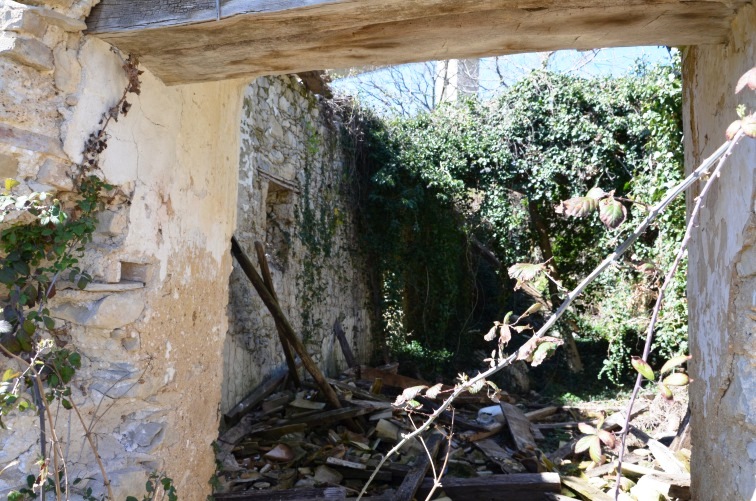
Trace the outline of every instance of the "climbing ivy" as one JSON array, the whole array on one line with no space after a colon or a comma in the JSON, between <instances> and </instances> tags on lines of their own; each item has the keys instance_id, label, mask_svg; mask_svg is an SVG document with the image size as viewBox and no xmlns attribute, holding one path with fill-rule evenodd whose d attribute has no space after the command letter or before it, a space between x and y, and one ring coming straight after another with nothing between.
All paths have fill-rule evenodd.
<instances>
[{"instance_id":1,"label":"climbing ivy","mask_svg":"<svg viewBox=\"0 0 756 501\"><path fill-rule=\"evenodd\" d=\"M594 187L618 199L614 224L625 211L629 220L636 219L682 176L680 63L653 68L641 65L625 78L585 78L537 70L490 102L471 101L444 105L430 113L387 122L364 117L368 130L361 139L359 203L365 243L380 270L385 328L398 349L411 349L415 340L429 353L451 353L464 358L483 345L477 334L511 309L526 308L533 302L511 293L512 283L503 270L518 262L546 262L557 285L544 279L536 289L547 301L558 299L561 287L570 288L610 250L624 229L607 229L599 218L576 220L557 213L559 202L584 195ZM656 272L671 260L684 224L684 201L679 201L657 222L650 235L635 245L629 258L589 291L565 326L582 337L608 339L610 349L604 373L619 382L626 347L639 341L660 278ZM684 279L681 272L659 327L657 354L667 358L686 349ZM613 305L623 312L607 321L604 314Z\"/></svg>"}]
</instances>

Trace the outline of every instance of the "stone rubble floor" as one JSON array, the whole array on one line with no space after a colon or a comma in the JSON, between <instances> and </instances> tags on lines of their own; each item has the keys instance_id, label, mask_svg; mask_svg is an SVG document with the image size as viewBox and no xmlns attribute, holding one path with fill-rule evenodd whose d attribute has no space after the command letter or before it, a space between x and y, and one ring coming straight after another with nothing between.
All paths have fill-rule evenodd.
<instances>
[{"instance_id":1,"label":"stone rubble floor","mask_svg":"<svg viewBox=\"0 0 756 501\"><path fill-rule=\"evenodd\" d=\"M226 422L227 428L220 436L217 445L219 469L214 480L215 500L344 499L357 496L383 456L440 404L443 393L435 401L417 395L409 405L392 405L405 389L428 383L396 374L396 366L383 370L363 366L329 381L344 406L340 409L327 409L314 386L297 389L286 388L286 377L274 378L262 384ZM603 446L604 464L593 463L586 452L575 453L575 445L589 427L606 415L602 428L617 436L623 422L625 402L595 402L567 406L551 405L532 393L524 400L505 394L495 403L483 391L476 395L463 394L451 410L444 413L423 440L411 439L379 469L362 500L426 499L434 484L434 477L442 471L441 485L433 492L432 499L472 500L493 499L613 499L619 441L612 447ZM685 406L649 396L636 401L623 467L622 500L690 499L689 444L667 446L678 430ZM428 459L430 451L434 459L432 467Z\"/></svg>"}]
</instances>

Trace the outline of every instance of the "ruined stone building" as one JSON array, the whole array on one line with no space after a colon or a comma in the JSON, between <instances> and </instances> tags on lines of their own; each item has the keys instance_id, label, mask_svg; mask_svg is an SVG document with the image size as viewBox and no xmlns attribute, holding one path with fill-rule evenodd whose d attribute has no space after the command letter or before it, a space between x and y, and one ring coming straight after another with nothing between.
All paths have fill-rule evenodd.
<instances>
[{"instance_id":1,"label":"ruined stone building","mask_svg":"<svg viewBox=\"0 0 756 501\"><path fill-rule=\"evenodd\" d=\"M331 372L344 366L330 331L338 318L361 358L371 351L367 291L339 178L349 165L334 146L339 140L332 119L294 77L277 76L318 69L483 56L528 51L651 44L683 46L686 165L690 170L721 144L724 130L735 117L737 78L755 64L756 6L749 0L528 0L290 0L194 0L183 2L158 0L60 0L5 0L0 6L0 175L22 181L18 190L64 192L72 188L67 172L81 159L84 142L127 85L121 59L131 53L140 56L142 88L127 116L109 127L110 140L102 164L105 177L128 201L106 209L82 264L96 279L86 290L59 289L53 315L84 358L74 397L88 417L108 407L95 427L99 450L119 498L142 492L148 472L168 471L185 499L205 499L215 467L212 447L221 414L252 388L266 372L282 364L271 322L232 262L229 241L234 233L250 253L255 239L266 243L277 289L297 328L308 333L305 342L323 368ZM690 251L689 277L694 486L697 499L750 499L756 489L756 369L753 310L756 305L756 257L755 244L756 142L747 141L736 151L708 203ZM0 475L0 493L17 485L35 466L39 436L34 413L20 413L7 420L10 430L0 430L0 468L19 460ZM74 477L98 477L98 469L77 422L58 423L66 432L68 463Z\"/></svg>"}]
</instances>

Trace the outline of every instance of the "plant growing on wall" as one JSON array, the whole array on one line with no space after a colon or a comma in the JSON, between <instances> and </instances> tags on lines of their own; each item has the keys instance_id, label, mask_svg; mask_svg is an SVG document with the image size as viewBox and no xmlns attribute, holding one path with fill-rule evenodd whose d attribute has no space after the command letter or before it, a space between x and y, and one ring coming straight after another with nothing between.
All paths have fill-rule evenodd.
<instances>
[{"instance_id":1,"label":"plant growing on wall","mask_svg":"<svg viewBox=\"0 0 756 501\"><path fill-rule=\"evenodd\" d=\"M669 188L659 202L648 208L648 213L622 243L573 289L566 294L566 298L558 308L527 342L509 354L503 353L501 347L509 342L509 323L505 322L495 327L486 337L489 342L498 338L499 349L492 352L490 369L471 377L461 373L458 383L441 405L437 407L421 426L416 426L414 431L403 436L402 440L383 458L357 498L364 495L370 483L387 459L397 452L409 441L425 432L463 391L475 393L485 386L489 377L517 360L532 360L533 364L539 363L543 358L535 356L541 348L553 341L547 334L575 300L599 275L619 260L650 227L653 221L662 216L675 199L698 181L704 181L703 187L696 198L682 238L660 288L646 334L645 344L642 356L633 356L629 361L637 373L636 383L625 414L625 421L621 434L614 498L618 500L621 486L622 464L630 419L634 402L644 380L655 382L656 376L648 361L665 293L669 288L678 270L707 194L718 178L729 156L740 140L747 136L756 140L756 112L749 112L742 106L737 109L740 119L732 123L726 133L726 142L681 182ZM602 420L596 427L582 427L581 431L585 434L576 447L576 451L589 450L592 459L597 463L603 462L602 444L613 447L617 444L615 437L601 429ZM688 360L688 356L678 356L667 361L659 372L661 376L667 375L656 385L658 390L664 397L670 398L669 386L686 386L690 378L677 368ZM438 395L438 387L416 387L408 389L397 401L397 405L404 405L421 393ZM756 90L756 67L740 78L736 89L736 93L747 87L751 90ZM594 211L598 204L597 200L574 200L566 205L570 207L590 206ZM524 278L531 279L544 268L536 264L532 269L537 271ZM519 266L519 275L523 275L524 266Z\"/></svg>"},{"instance_id":2,"label":"plant growing on wall","mask_svg":"<svg viewBox=\"0 0 756 501\"><path fill-rule=\"evenodd\" d=\"M39 413L40 449L39 472L28 477L26 487L8 494L11 501L44 497L46 492L54 491L56 499L67 499L83 479L70 479L60 442L56 432L53 405L56 401L64 409L72 411L84 430L84 435L100 468L108 499L114 499L107 472L98 453L92 427L87 425L72 396L72 384L77 371L81 366L81 355L59 340L59 332L48 305L56 294L56 287L66 281L84 290L93 278L78 264L87 244L92 241L100 210L124 198L118 189L104 181L99 164L101 154L107 147L107 126L127 114L131 105L127 100L128 94L140 94L138 60L130 56L122 65L128 80L121 98L102 117L96 130L85 142L82 162L75 166L71 174L74 190L69 193L21 192L18 180L6 179L0 198L0 223L5 223L0 233L0 282L7 292L0 322L0 351L8 361L0 379L0 426L4 426L2 418L10 412L35 409ZM166 493L171 501L177 499L171 479L161 475L153 475L147 485L148 492L144 499L154 499ZM85 499L95 500L91 486L81 492Z\"/></svg>"},{"instance_id":3,"label":"plant growing on wall","mask_svg":"<svg viewBox=\"0 0 756 501\"><path fill-rule=\"evenodd\" d=\"M475 334L510 310L522 311L535 296L549 309L598 262L596 256L612 247L622 230L616 227L623 220L637 221L663 194L663 190L682 179L679 69L674 67L638 68L637 73L620 79L586 79L538 71L512 87L495 102L444 106L432 113L379 125L367 131L363 140L369 156L360 190L362 219L367 247L380 268L385 327L400 359L417 342L429 353L452 353L463 364L468 363L475 350L484 348ZM590 288L587 299L578 303L559 329L566 338L575 330L585 338L607 340L611 349L603 373L618 384L628 368L625 355L643 330L659 279L656 269L674 259L674 242L684 227L684 203L677 200L646 237L635 243L632 253ZM684 281L680 273L672 290L673 308L665 311L657 343L664 357L686 350ZM547 275L514 295L506 269L516 263L542 262ZM586 214L593 209L603 217L579 220L568 216ZM609 323L603 314L614 306L620 307Z\"/></svg>"}]
</instances>

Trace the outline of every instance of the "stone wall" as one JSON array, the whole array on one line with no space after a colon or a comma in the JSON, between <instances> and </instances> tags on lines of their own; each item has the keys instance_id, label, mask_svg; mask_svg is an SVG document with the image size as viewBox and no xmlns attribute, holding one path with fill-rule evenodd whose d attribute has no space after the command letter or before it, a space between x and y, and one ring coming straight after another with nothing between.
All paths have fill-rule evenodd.
<instances>
[{"instance_id":1,"label":"stone wall","mask_svg":"<svg viewBox=\"0 0 756 501\"><path fill-rule=\"evenodd\" d=\"M344 358L332 330L335 320L339 320L356 355L364 360L370 353L367 277L358 250L348 203L349 164L341 151L339 125L327 107L320 103L294 79L287 77L261 77L245 90L242 114L237 226L236 235L243 248L255 262L254 241L265 243L275 287L283 309L295 330L302 335L309 352L325 372L332 374L345 367ZM230 326L224 349L225 369L222 410L227 411L273 371L286 365L272 318L242 271L235 265L231 277Z\"/></svg>"},{"instance_id":2,"label":"stone wall","mask_svg":"<svg viewBox=\"0 0 756 501\"><path fill-rule=\"evenodd\" d=\"M688 295L690 318L691 373L694 380L690 388L693 488L695 500L752 499L756 490L756 347L754 316L756 302L756 140L746 138L736 149L707 201L689 249ZM735 96L734 89L739 76L756 64L756 47L753 36L756 31L756 7L750 5L741 9L733 24L731 40L724 46L695 46L685 51L684 60L686 164L690 170L724 142L724 131L736 117L736 105L742 103L756 111L756 99L753 92L746 90Z\"/></svg>"},{"instance_id":3,"label":"stone wall","mask_svg":"<svg viewBox=\"0 0 756 501\"><path fill-rule=\"evenodd\" d=\"M224 338L227 327L228 279L231 268L229 241L235 227L240 113L245 81L236 81L167 87L147 71L142 76L142 94L128 98L133 106L128 115L112 125L103 164L105 179L116 186L122 200L102 213L96 236L82 264L96 279L85 291L59 289L53 311L59 336L83 354L82 369L76 374L73 398L92 427L117 499L132 495L141 498L149 471L164 471L174 479L183 499L205 499L215 466L211 444L218 432ZM95 130L103 113L117 102L126 84L120 58L103 41L82 35L83 19L94 1L49 0L46 7L5 1L0 7L0 175L22 181L17 191L40 190L62 193L73 188L66 174L80 158L85 138ZM38 474L39 434L35 412L27 411L7 418L8 430L0 430L0 469L17 459L0 477L0 493L24 485L27 474ZM66 452L69 478L89 478L95 493L102 493L101 475L72 413L58 408L57 431Z\"/></svg>"}]
</instances>

